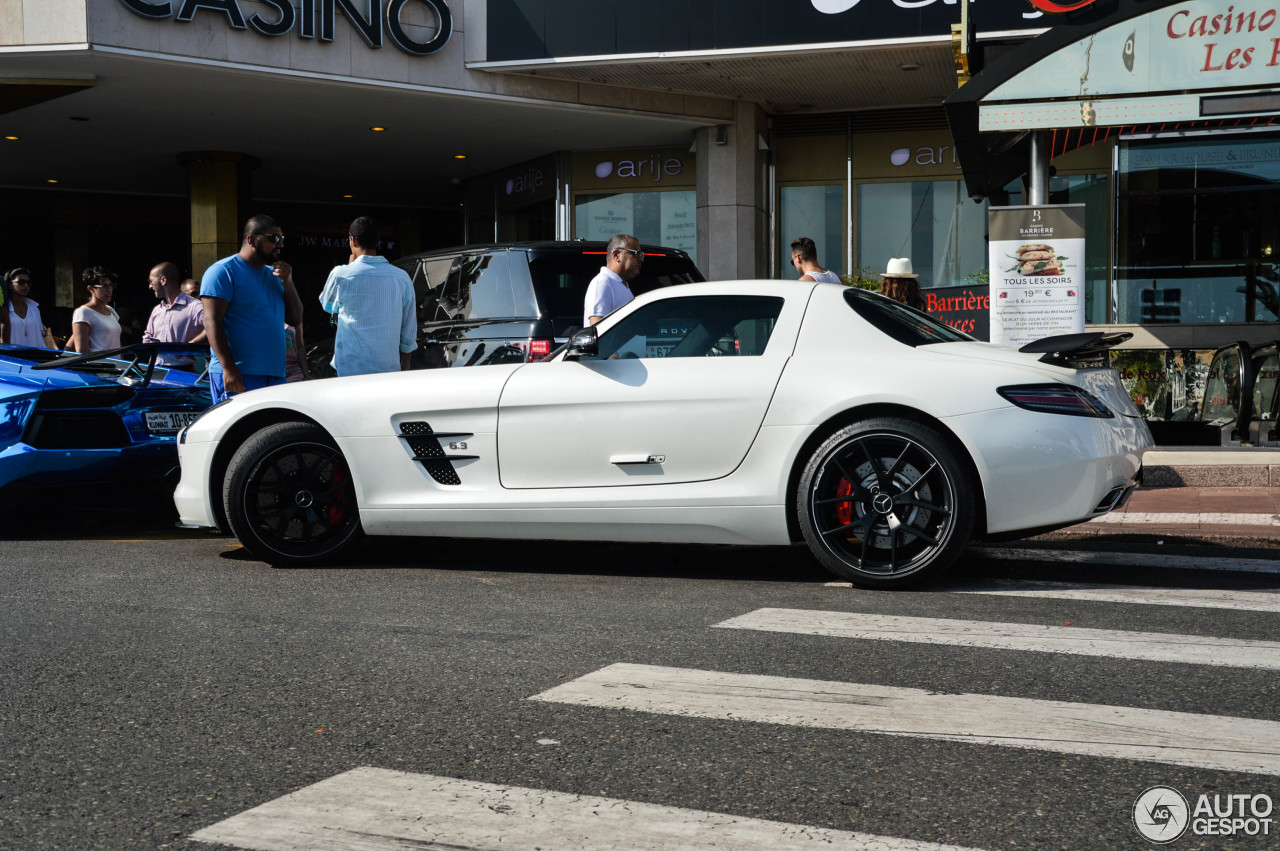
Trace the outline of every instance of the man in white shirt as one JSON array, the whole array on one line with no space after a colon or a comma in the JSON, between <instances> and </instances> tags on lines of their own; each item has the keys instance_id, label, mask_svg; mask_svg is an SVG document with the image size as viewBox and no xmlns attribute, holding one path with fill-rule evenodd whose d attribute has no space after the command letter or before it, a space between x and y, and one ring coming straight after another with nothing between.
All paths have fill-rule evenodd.
<instances>
[{"instance_id":1,"label":"man in white shirt","mask_svg":"<svg viewBox=\"0 0 1280 851\"><path fill-rule=\"evenodd\" d=\"M333 268L320 297L322 309L337 316L333 366L339 377L406 370L410 368L410 355L417 347L416 297L408 274L377 254L381 244L379 224L373 219L363 215L353 222L349 231L350 263Z\"/></svg>"},{"instance_id":2,"label":"man in white shirt","mask_svg":"<svg viewBox=\"0 0 1280 851\"><path fill-rule=\"evenodd\" d=\"M607 315L630 302L633 298L629 284L640 272L645 256L636 237L624 234L616 234L609 241L606 252L607 257L606 264L588 286L584 304L584 326L594 325Z\"/></svg>"}]
</instances>

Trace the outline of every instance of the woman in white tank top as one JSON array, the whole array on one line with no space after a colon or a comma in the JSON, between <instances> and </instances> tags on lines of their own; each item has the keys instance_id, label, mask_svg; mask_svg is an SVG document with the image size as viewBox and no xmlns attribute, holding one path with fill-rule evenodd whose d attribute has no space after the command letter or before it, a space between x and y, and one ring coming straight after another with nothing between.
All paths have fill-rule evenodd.
<instances>
[{"instance_id":1,"label":"woman in white tank top","mask_svg":"<svg viewBox=\"0 0 1280 851\"><path fill-rule=\"evenodd\" d=\"M89 295L89 301L74 310L72 321L72 337L68 348L82 354L119 348L121 331L118 315L109 303L113 297L117 275L101 266L87 268L81 276Z\"/></svg>"}]
</instances>

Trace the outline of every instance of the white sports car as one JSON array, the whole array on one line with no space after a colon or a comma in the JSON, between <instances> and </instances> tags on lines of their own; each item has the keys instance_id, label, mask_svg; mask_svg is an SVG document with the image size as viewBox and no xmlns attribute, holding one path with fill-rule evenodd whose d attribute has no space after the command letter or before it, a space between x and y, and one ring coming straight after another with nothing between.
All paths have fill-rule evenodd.
<instances>
[{"instance_id":1,"label":"white sports car","mask_svg":"<svg viewBox=\"0 0 1280 851\"><path fill-rule=\"evenodd\" d=\"M802 540L827 569L863 587L901 587L946 568L971 540L1011 539L1087 520L1122 505L1139 480L1150 434L1112 368L1101 367L1107 347L1125 338L1089 334L1052 338L1027 353L978 342L921 313L874 294L833 284L756 281L680 285L648 293L575 337L547 361L327 379L252 391L210 409L180 434L181 481L174 498L185 525L229 528L254 555L276 565L303 565L337 558L364 534L427 536L783 545Z\"/></svg>"}]
</instances>

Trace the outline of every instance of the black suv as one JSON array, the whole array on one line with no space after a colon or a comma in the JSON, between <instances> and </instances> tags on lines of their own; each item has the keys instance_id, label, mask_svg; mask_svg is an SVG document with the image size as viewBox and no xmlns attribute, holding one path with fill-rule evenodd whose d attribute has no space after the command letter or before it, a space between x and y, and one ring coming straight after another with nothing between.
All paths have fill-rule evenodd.
<instances>
[{"instance_id":1,"label":"black suv","mask_svg":"<svg viewBox=\"0 0 1280 851\"><path fill-rule=\"evenodd\" d=\"M586 287L605 264L606 242L549 241L465 246L424 252L393 261L410 275L415 287L419 325L419 347L411 359L414 369L535 361L567 341L567 332L582 325ZM646 256L640 273L629 285L636 295L664 286L705 280L686 252L676 249L643 245ZM332 339L309 348L312 375L331 375Z\"/></svg>"}]
</instances>

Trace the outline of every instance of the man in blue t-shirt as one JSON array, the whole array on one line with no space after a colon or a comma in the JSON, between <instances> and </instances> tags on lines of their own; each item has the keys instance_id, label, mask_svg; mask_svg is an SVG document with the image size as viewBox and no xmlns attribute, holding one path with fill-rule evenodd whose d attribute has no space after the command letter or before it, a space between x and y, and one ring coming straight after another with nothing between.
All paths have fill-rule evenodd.
<instances>
[{"instance_id":1,"label":"man in blue t-shirt","mask_svg":"<svg viewBox=\"0 0 1280 851\"><path fill-rule=\"evenodd\" d=\"M303 307L292 278L291 265L279 260L284 238L280 225L270 216L258 215L247 220L240 252L210 265L204 274L200 288L206 330L213 355L209 370L212 395L215 403L242 392L285 382L285 324L298 325L302 322Z\"/></svg>"}]
</instances>

